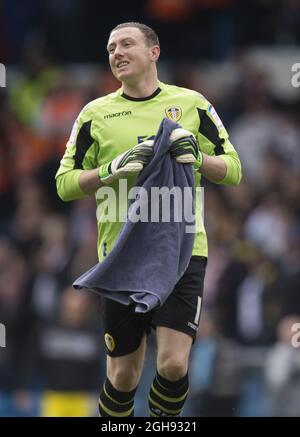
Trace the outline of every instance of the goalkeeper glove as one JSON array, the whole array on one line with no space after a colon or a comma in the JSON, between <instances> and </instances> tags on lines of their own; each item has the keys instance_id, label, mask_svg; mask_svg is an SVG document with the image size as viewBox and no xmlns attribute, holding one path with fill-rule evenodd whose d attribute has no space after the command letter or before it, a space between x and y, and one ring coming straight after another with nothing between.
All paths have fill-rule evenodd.
<instances>
[{"instance_id":1,"label":"goalkeeper glove","mask_svg":"<svg viewBox=\"0 0 300 437\"><path fill-rule=\"evenodd\" d=\"M194 136L191 132L182 128L178 128L173 130L170 136L171 145L170 150L171 156L179 163L189 164L193 164L194 169L197 170L201 167L203 161L203 157L201 152Z\"/></svg>"},{"instance_id":2,"label":"goalkeeper glove","mask_svg":"<svg viewBox=\"0 0 300 437\"><path fill-rule=\"evenodd\" d=\"M109 162L100 166L99 169L99 176L101 180L106 184L110 183L114 180L128 173L134 172L138 172L142 170L144 166L148 164L153 155L153 148L154 140L147 140L137 145L123 153L117 156L116 158Z\"/></svg>"}]
</instances>

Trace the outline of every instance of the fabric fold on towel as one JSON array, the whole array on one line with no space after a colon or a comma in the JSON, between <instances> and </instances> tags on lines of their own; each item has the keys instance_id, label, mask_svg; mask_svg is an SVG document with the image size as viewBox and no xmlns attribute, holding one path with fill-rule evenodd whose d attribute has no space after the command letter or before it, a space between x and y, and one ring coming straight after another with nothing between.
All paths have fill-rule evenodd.
<instances>
[{"instance_id":1,"label":"fabric fold on towel","mask_svg":"<svg viewBox=\"0 0 300 437\"><path fill-rule=\"evenodd\" d=\"M114 247L104 260L79 277L73 284L75 289L87 289L126 305L135 305L135 312L145 313L163 304L188 266L193 251L195 222L194 211L194 178L192 165L180 164L171 158L169 151L170 146L169 137L172 131L179 126L165 117L161 123L155 139L154 148L154 155L151 161L138 176L136 183L138 194L134 200L129 201L127 220L124 224ZM163 190L158 202L151 202L151 194L154 186ZM137 214L142 208L146 208L148 221L136 221ZM192 212L186 218L186 211ZM156 217L155 221L150 219Z\"/></svg>"}]
</instances>

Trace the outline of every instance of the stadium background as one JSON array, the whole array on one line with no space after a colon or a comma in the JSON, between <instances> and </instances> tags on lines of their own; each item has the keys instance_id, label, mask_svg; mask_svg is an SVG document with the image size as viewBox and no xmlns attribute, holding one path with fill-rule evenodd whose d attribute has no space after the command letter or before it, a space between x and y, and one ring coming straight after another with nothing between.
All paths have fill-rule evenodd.
<instances>
[{"instance_id":1,"label":"stadium background","mask_svg":"<svg viewBox=\"0 0 300 437\"><path fill-rule=\"evenodd\" d=\"M253 416L300 415L300 349L292 346L292 325L300 322L300 89L292 86L292 65L300 61L300 2L296 0L158 0L115 2L101 2L94 0L0 0L0 62L6 66L6 88L0 88L0 321L6 328L6 348L0 347L0 416L71 415L96 415L96 401L103 377L105 356L101 339L101 302L93 295L73 292L69 287L72 280L96 262L96 232L94 200L90 198L68 204L61 203L56 194L54 176L74 119L85 103L118 87L108 68L106 45L108 31L118 23L131 20L144 22L154 27L160 37L162 52L159 68L161 80L199 90L215 105L242 160L244 176L241 186L228 188L205 183L205 221L210 243L209 261L205 287L205 299L198 339L193 348L190 373L191 386L190 397L184 412L184 416ZM136 403L136 415L147 415L147 392L154 373L155 343L152 335Z\"/></svg>"}]
</instances>

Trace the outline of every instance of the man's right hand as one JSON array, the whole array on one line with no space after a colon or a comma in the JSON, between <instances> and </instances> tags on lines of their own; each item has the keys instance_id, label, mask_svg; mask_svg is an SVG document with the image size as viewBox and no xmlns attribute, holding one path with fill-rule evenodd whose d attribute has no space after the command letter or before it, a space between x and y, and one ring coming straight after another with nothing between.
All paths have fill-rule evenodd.
<instances>
[{"instance_id":1,"label":"man's right hand","mask_svg":"<svg viewBox=\"0 0 300 437\"><path fill-rule=\"evenodd\" d=\"M109 162L100 166L99 169L99 176L101 180L104 184L110 184L114 180L132 172L140 172L143 168L143 167L149 163L153 155L153 148L154 140L146 140L123 153L117 156L116 158Z\"/></svg>"}]
</instances>

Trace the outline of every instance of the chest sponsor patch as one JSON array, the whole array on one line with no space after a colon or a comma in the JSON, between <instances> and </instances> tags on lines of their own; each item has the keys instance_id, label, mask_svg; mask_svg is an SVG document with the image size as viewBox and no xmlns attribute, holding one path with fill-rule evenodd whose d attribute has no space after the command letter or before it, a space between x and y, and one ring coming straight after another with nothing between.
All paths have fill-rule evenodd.
<instances>
[{"instance_id":1,"label":"chest sponsor patch","mask_svg":"<svg viewBox=\"0 0 300 437\"><path fill-rule=\"evenodd\" d=\"M76 120L73 125L70 136L69 141L69 143L73 145L75 142L77 134L78 126L78 120Z\"/></svg>"},{"instance_id":2,"label":"chest sponsor patch","mask_svg":"<svg viewBox=\"0 0 300 437\"><path fill-rule=\"evenodd\" d=\"M208 110L216 124L219 129L222 129L224 127L222 122L215 109L212 105L210 105Z\"/></svg>"}]
</instances>

